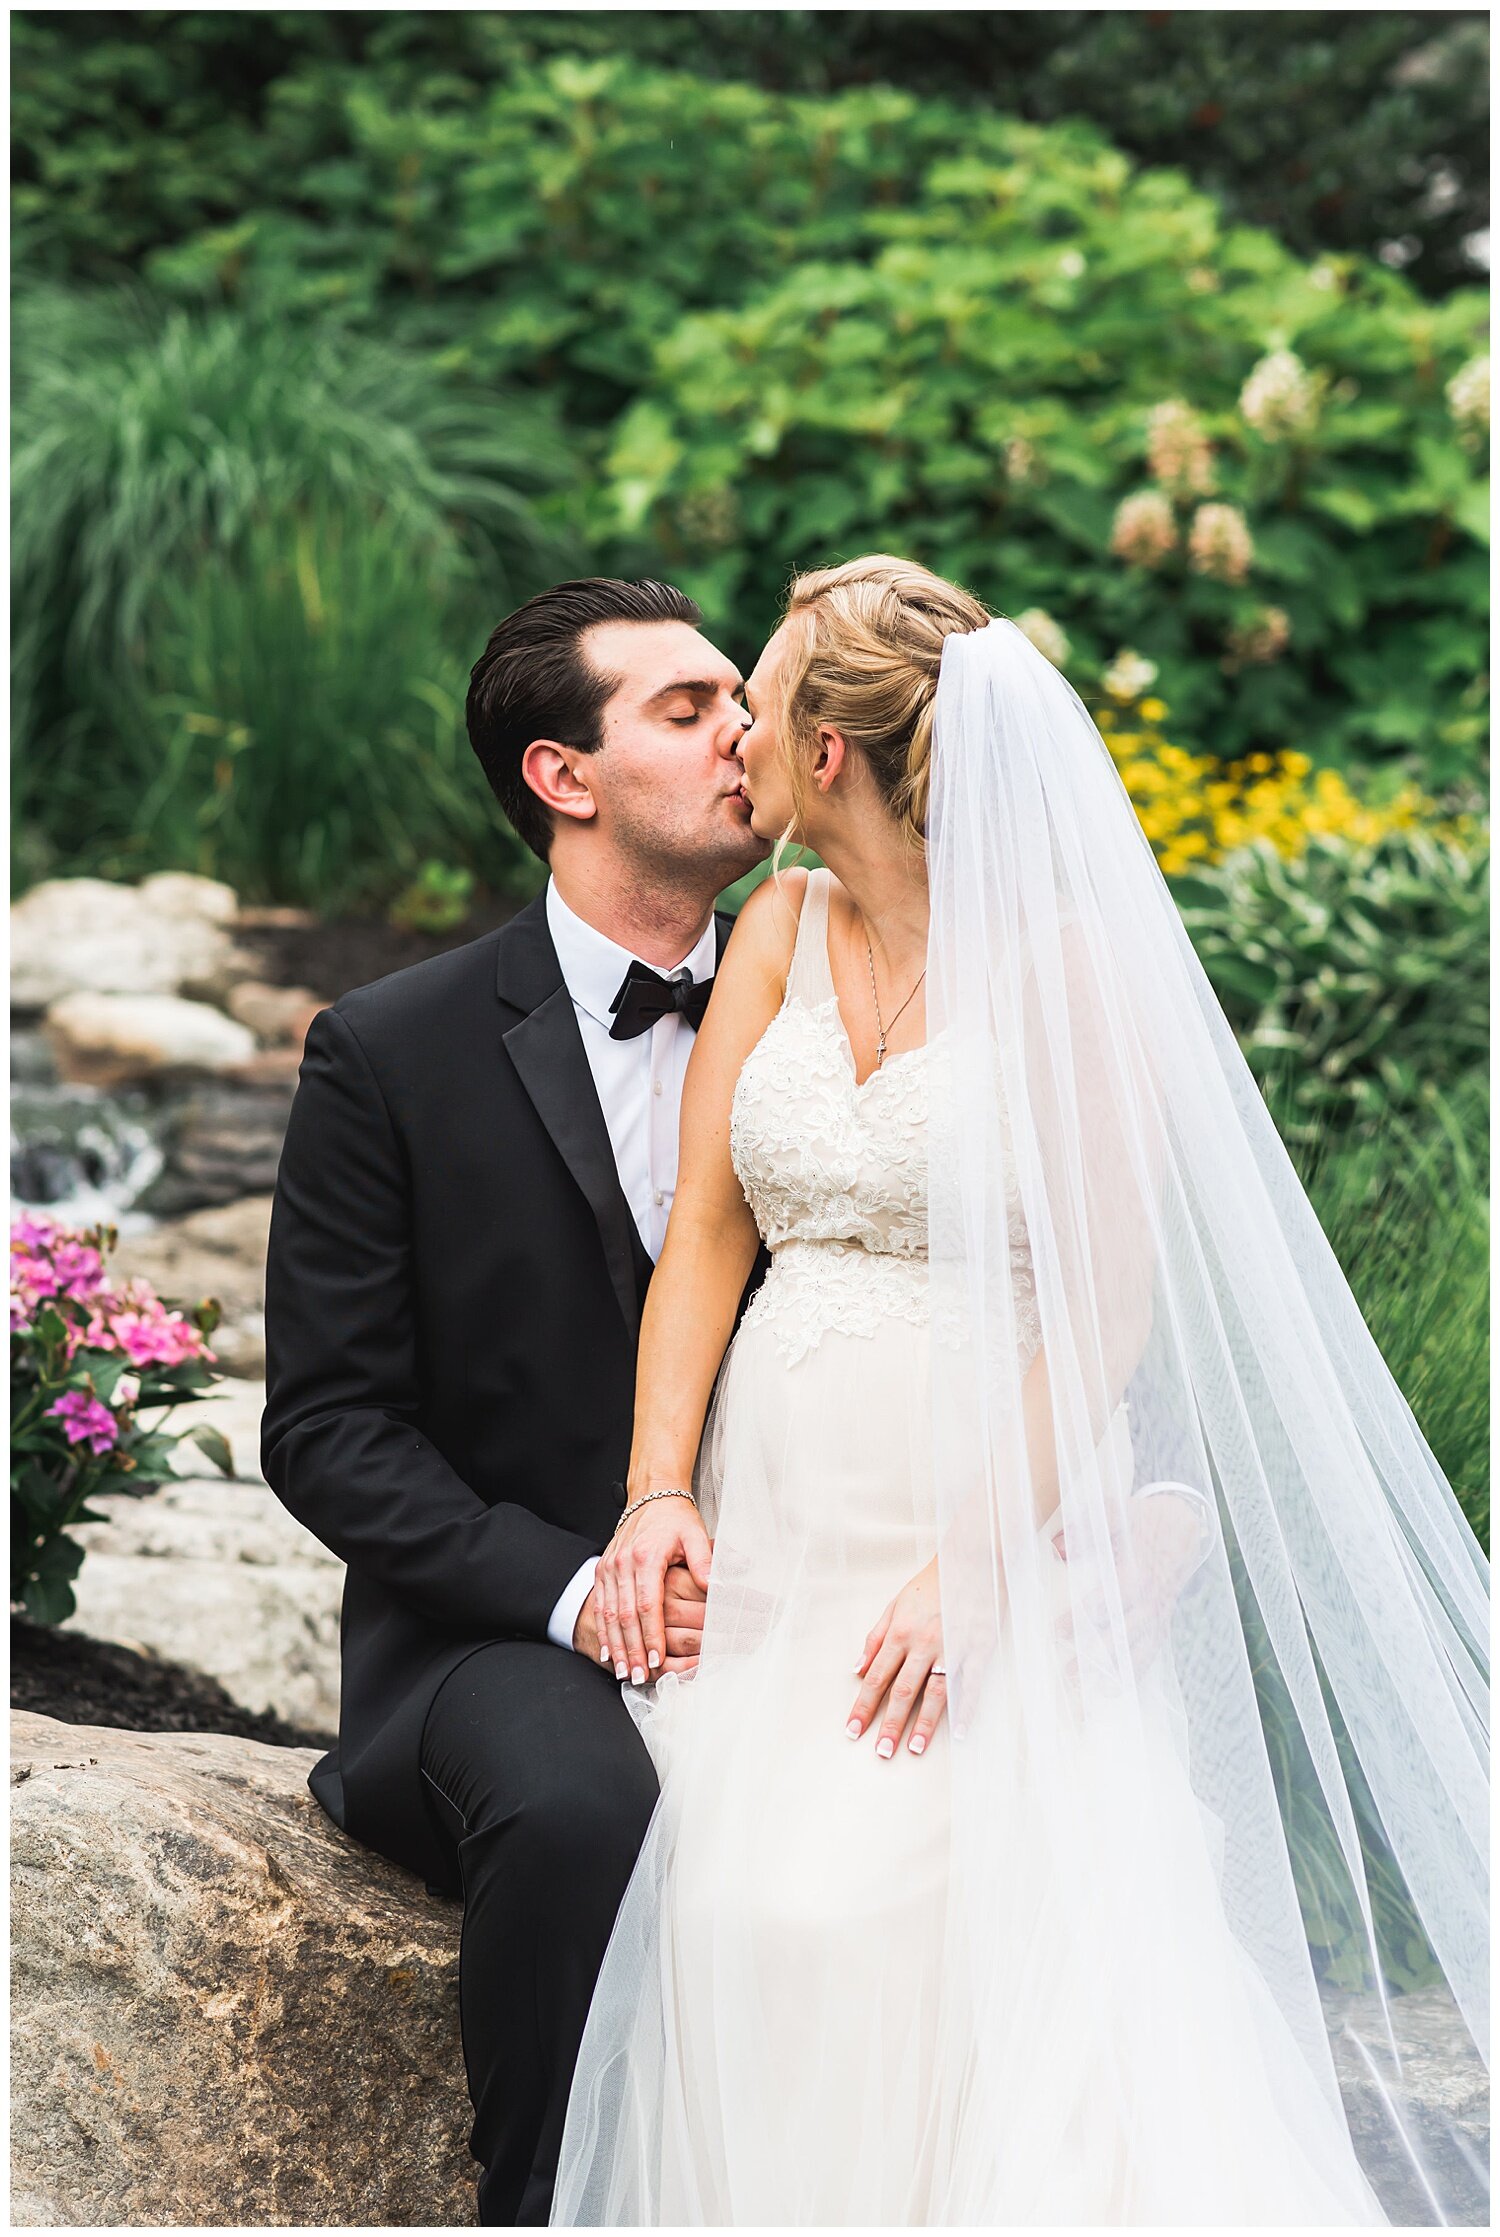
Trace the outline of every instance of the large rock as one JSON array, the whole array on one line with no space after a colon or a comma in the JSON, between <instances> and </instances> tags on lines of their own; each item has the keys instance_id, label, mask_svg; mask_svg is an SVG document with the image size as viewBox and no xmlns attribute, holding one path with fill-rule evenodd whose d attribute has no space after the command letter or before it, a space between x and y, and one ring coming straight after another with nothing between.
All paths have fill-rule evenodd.
<instances>
[{"instance_id":1,"label":"large rock","mask_svg":"<svg viewBox=\"0 0 1500 2237\"><path fill-rule=\"evenodd\" d=\"M1386 2049L1386 2015L1373 1995L1326 1989L1324 2003L1339 2083L1357 2152L1391 2222L1397 2225L1489 2226L1483 2170L1489 2157L1489 2077L1449 1990L1438 1986L1391 1998L1388 2009L1399 2068ZM1412 2139L1421 2167L1393 2139L1401 2131ZM1431 2211L1434 2192L1442 2208L1440 2216Z\"/></svg>"},{"instance_id":2,"label":"large rock","mask_svg":"<svg viewBox=\"0 0 1500 2237\"><path fill-rule=\"evenodd\" d=\"M265 1376L264 1273L272 1196L264 1192L229 1204L202 1209L141 1234L122 1237L111 1264L115 1277L141 1276L162 1295L190 1304L207 1295L218 1298L224 1317L211 1340L221 1366L238 1378Z\"/></svg>"},{"instance_id":3,"label":"large rock","mask_svg":"<svg viewBox=\"0 0 1500 2237\"><path fill-rule=\"evenodd\" d=\"M323 998L307 987L280 987L250 978L232 986L225 1001L229 1014L248 1027L265 1047L290 1046L300 1052L313 1017L327 1005Z\"/></svg>"},{"instance_id":4,"label":"large rock","mask_svg":"<svg viewBox=\"0 0 1500 2237\"><path fill-rule=\"evenodd\" d=\"M217 1679L236 1702L253 1711L269 1710L307 1732L335 1734L339 1708L339 1618L344 1566L290 1515L267 1487L218 1479L177 1480L140 1497L110 1493L90 1503L106 1520L76 1526L87 1556L74 1584L77 1606L65 1627L155 1654Z\"/></svg>"},{"instance_id":5,"label":"large rock","mask_svg":"<svg viewBox=\"0 0 1500 2237\"><path fill-rule=\"evenodd\" d=\"M170 993L77 992L53 1002L46 1012L45 1030L63 1080L107 1089L130 1083L220 1073L243 1064L256 1055L255 1035L248 1028L207 1003L189 1001Z\"/></svg>"},{"instance_id":6,"label":"large rock","mask_svg":"<svg viewBox=\"0 0 1500 2237\"><path fill-rule=\"evenodd\" d=\"M209 1206L225 1205L247 1195L268 1193L274 1186L295 1084L295 1075L274 1085L250 1085L219 1080L195 1083L172 1108L166 1173L149 1191L145 1207L160 1216L174 1216Z\"/></svg>"},{"instance_id":7,"label":"large rock","mask_svg":"<svg viewBox=\"0 0 1500 2237\"><path fill-rule=\"evenodd\" d=\"M22 1714L11 1719L12 2217L13 2226L204 2226L441 2227L473 2224L475 2180L456 1991L460 1907L340 1834L305 1789L313 1753L213 1735L135 1734Z\"/></svg>"},{"instance_id":8,"label":"large rock","mask_svg":"<svg viewBox=\"0 0 1500 2237\"><path fill-rule=\"evenodd\" d=\"M53 879L33 887L11 910L11 1002L18 1010L42 1009L74 992L173 995L187 985L215 981L234 947L226 926L235 914L235 896L229 887L185 874L167 872L134 887L91 878Z\"/></svg>"},{"instance_id":9,"label":"large rock","mask_svg":"<svg viewBox=\"0 0 1500 2237\"><path fill-rule=\"evenodd\" d=\"M185 921L230 925L235 921L239 908L238 896L230 885L195 874L169 871L151 874L135 890L141 902L159 916Z\"/></svg>"}]
</instances>

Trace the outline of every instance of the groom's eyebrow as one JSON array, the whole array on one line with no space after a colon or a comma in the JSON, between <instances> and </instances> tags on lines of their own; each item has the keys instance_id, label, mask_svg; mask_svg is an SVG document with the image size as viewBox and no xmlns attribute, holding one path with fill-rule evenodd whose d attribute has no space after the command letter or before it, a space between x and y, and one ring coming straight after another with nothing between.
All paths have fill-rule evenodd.
<instances>
[{"instance_id":1,"label":"groom's eyebrow","mask_svg":"<svg viewBox=\"0 0 1500 2237\"><path fill-rule=\"evenodd\" d=\"M647 709L670 696L680 693L709 698L716 696L721 687L721 679L681 679L663 686L649 696L644 704ZM736 674L733 681L727 687L732 695L744 688L742 679Z\"/></svg>"}]
</instances>

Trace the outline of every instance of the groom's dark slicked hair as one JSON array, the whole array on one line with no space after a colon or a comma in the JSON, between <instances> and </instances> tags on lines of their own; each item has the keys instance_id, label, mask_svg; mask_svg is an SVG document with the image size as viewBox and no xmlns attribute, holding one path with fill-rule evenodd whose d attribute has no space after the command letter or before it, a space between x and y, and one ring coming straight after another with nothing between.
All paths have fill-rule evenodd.
<instances>
[{"instance_id":1,"label":"groom's dark slicked hair","mask_svg":"<svg viewBox=\"0 0 1500 2237\"><path fill-rule=\"evenodd\" d=\"M586 630L604 623L678 621L697 627L701 609L678 588L649 579L586 578L559 584L527 601L498 624L473 668L466 704L467 734L493 793L518 836L545 862L549 857L552 818L522 776L522 757L536 738L551 738L584 752L597 751L601 743L600 717L619 680L589 662L580 641Z\"/></svg>"}]
</instances>

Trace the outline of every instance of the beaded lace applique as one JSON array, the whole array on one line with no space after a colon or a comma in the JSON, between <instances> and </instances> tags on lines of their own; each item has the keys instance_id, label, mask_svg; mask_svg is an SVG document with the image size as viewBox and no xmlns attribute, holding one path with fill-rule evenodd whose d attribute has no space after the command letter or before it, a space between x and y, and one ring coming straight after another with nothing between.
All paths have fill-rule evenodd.
<instances>
[{"instance_id":1,"label":"beaded lace applique","mask_svg":"<svg viewBox=\"0 0 1500 2237\"><path fill-rule=\"evenodd\" d=\"M925 1326L929 1321L927 1160L928 1048L902 1051L860 1083L835 995L810 1003L791 990L744 1064L734 1090L729 1128L732 1163L771 1255L772 1266L747 1311L741 1328L767 1323L787 1360L799 1361L830 1329L870 1337L889 1319ZM1018 1346L1028 1355L1041 1340L1033 1274L1018 1205L1012 1215L1013 1294ZM961 1340L961 1330L940 1329L944 1341Z\"/></svg>"}]
</instances>

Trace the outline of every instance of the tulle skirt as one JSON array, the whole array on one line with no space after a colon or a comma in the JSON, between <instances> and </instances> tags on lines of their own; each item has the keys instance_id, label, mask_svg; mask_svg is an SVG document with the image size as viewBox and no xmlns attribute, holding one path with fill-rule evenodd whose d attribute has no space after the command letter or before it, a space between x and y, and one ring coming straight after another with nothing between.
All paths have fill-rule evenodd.
<instances>
[{"instance_id":1,"label":"tulle skirt","mask_svg":"<svg viewBox=\"0 0 1500 2237\"><path fill-rule=\"evenodd\" d=\"M925 1754L877 1758L874 1732L846 1735L866 1632L933 1553L929 1356L919 1268L900 1291L882 1267L880 1311L832 1324L774 1268L726 1358L704 1440L698 1492L716 1542L702 1658L695 1674L624 1692L652 1752L663 1789L606 1954L579 2054L551 2218L563 2226L1379 2223L1385 2219L1358 2168L1335 2092L1305 2064L1276 2004L1225 1924L1213 1868L1214 1831L1191 1792L1165 1694L1156 1704L1151 1791L1122 1794L1097 1871L1110 1896L1098 1909L1063 1896L1028 1816L1035 1774L1000 1690L956 1740L945 1717ZM980 1769L988 1838L982 1873L956 1869L955 1813ZM1070 1765L1047 1765L1109 1794L1109 1730L1095 1719Z\"/></svg>"}]
</instances>

